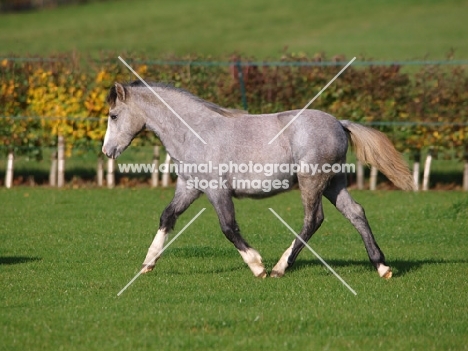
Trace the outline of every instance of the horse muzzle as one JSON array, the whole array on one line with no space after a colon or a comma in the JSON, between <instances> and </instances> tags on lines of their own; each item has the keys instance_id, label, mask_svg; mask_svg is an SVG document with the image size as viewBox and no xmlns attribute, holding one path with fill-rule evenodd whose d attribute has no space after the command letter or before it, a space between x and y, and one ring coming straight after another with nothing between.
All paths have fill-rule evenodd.
<instances>
[{"instance_id":1,"label":"horse muzzle","mask_svg":"<svg viewBox=\"0 0 468 351\"><path fill-rule=\"evenodd\" d=\"M116 148L114 148L110 150L106 149L106 148L104 145L102 148L102 152L109 158L115 159L122 153Z\"/></svg>"}]
</instances>

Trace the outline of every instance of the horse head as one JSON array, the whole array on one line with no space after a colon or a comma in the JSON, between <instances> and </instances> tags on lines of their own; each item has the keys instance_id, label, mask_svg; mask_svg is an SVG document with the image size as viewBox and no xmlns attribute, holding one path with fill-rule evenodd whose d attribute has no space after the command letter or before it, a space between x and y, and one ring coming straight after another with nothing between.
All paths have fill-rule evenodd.
<instances>
[{"instance_id":1,"label":"horse head","mask_svg":"<svg viewBox=\"0 0 468 351\"><path fill-rule=\"evenodd\" d=\"M146 120L145 112L137 105L137 99L132 99L132 93L129 88L119 83L115 83L111 88L107 97L107 102L109 105L109 113L108 124L103 144L102 151L105 155L111 158L117 158L130 144L137 134L145 128Z\"/></svg>"}]
</instances>

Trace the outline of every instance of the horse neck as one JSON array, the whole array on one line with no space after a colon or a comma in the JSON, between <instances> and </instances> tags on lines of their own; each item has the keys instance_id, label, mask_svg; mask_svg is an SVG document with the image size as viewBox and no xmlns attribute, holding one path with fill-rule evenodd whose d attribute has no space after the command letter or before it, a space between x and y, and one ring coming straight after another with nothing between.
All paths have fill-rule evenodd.
<instances>
[{"instance_id":1,"label":"horse neck","mask_svg":"<svg viewBox=\"0 0 468 351\"><path fill-rule=\"evenodd\" d=\"M151 91L145 87L143 91L140 87L142 105L146 115L146 126L157 135L171 156L177 160L183 160L187 148L197 142L201 142L185 124L184 121L192 128L200 133L204 130L218 118L206 109L201 107L200 103L178 91L157 87L153 87L154 91L167 103L168 107ZM178 118L173 111L177 112ZM205 112L200 115L200 111Z\"/></svg>"}]
</instances>

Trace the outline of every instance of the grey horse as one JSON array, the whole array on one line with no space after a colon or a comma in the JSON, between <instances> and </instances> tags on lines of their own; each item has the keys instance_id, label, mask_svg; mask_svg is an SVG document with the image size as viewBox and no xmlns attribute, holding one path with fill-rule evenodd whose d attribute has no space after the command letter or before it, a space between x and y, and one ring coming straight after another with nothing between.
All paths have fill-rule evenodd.
<instances>
[{"instance_id":1,"label":"grey horse","mask_svg":"<svg viewBox=\"0 0 468 351\"><path fill-rule=\"evenodd\" d=\"M222 232L234 245L255 276L265 278L267 274L259 253L251 247L241 235L236 219L232 198L251 197L258 199L289 190L297 184L300 190L304 211L304 223L299 235L306 243L323 222L322 196L326 197L352 224L362 236L370 261L380 276L387 279L392 276L392 271L385 261L385 257L375 240L361 205L354 201L346 189L346 173L333 166L336 172L325 172L333 165L345 164L349 138L361 162L375 166L397 186L405 190L413 190L413 180L407 166L388 138L382 132L348 121L340 121L325 112L314 110L306 110L273 141L269 143L300 111L294 110L271 114L250 115L244 111L224 108L201 99L181 89L158 83L151 83L151 90L139 81L126 84L115 83L110 89L107 100L110 107L107 129L101 151L109 157L115 159L128 147L135 136L144 129L149 129L157 135L176 164L188 166L178 168L177 184L174 197L161 215L159 229L149 249L141 273L151 272L160 256L167 235L173 228L177 219L203 192L217 212ZM271 271L270 277L281 277L294 262L305 244L296 238ZM171 106L183 120L177 118L167 106ZM263 172L254 172L252 164L257 171L263 167ZM302 165L310 165L311 169L304 169ZM317 172L310 172L315 165Z\"/></svg>"}]
</instances>

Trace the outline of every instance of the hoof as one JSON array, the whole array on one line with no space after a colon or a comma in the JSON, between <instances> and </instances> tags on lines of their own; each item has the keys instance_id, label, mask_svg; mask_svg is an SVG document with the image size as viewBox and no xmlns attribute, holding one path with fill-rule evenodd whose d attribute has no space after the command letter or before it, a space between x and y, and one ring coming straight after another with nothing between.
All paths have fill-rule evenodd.
<instances>
[{"instance_id":1,"label":"hoof","mask_svg":"<svg viewBox=\"0 0 468 351\"><path fill-rule=\"evenodd\" d=\"M277 278L283 277L284 275L284 273L281 273L277 271L273 270L270 275L270 277Z\"/></svg>"},{"instance_id":2,"label":"hoof","mask_svg":"<svg viewBox=\"0 0 468 351\"><path fill-rule=\"evenodd\" d=\"M380 277L388 280L389 279L392 277L392 273L391 268L387 266L384 264L379 264L378 268L377 266L377 270L378 272Z\"/></svg>"},{"instance_id":3,"label":"hoof","mask_svg":"<svg viewBox=\"0 0 468 351\"><path fill-rule=\"evenodd\" d=\"M267 277L267 273L266 270L262 270L264 271L259 274L255 276L258 278L262 278L263 279Z\"/></svg>"},{"instance_id":4,"label":"hoof","mask_svg":"<svg viewBox=\"0 0 468 351\"><path fill-rule=\"evenodd\" d=\"M383 278L387 280L388 280L392 277L392 273L391 269L387 269L389 270L381 277Z\"/></svg>"},{"instance_id":5,"label":"hoof","mask_svg":"<svg viewBox=\"0 0 468 351\"><path fill-rule=\"evenodd\" d=\"M142 275L143 274L150 272L154 269L155 265L143 265L141 271Z\"/></svg>"}]
</instances>

